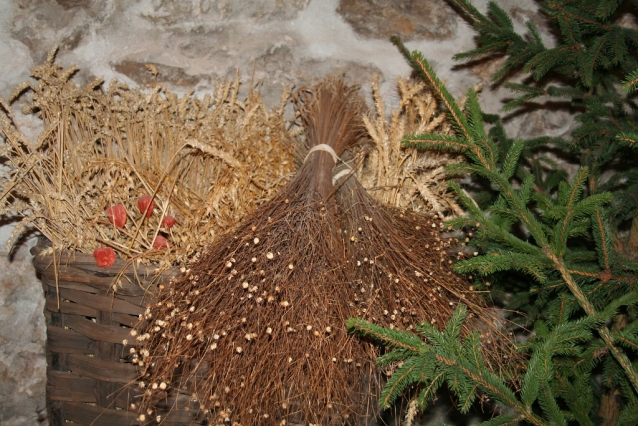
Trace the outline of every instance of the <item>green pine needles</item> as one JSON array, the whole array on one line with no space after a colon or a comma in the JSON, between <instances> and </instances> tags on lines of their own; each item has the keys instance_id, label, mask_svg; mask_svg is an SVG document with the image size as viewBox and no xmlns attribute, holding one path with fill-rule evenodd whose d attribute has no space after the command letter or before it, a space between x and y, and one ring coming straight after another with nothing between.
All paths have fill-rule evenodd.
<instances>
[{"instance_id":1,"label":"green pine needles","mask_svg":"<svg viewBox=\"0 0 638 426\"><path fill-rule=\"evenodd\" d=\"M638 142L637 122L635 114L636 104L631 94L638 85L638 30L621 24L623 17L631 16L638 2L617 0L561 0L539 1L540 9L557 35L556 47L546 47L536 26L530 21L526 23L527 31L525 35L518 34L506 12L493 2L489 3L487 16L483 15L466 0L449 0L471 23L477 31L477 48L454 56L456 60L475 59L503 55L507 58L504 64L492 77L493 82L500 82L518 96L504 105L504 111L510 111L523 105L534 106L531 102L539 98L552 99L576 113L575 120L578 125L569 139L547 138L546 142L578 157L581 166L586 166L590 171L586 189L590 193L609 191L614 195L614 208L610 218L615 225L620 225L638 216L638 172L635 167L638 158L629 145ZM530 74L534 82L529 84L506 82L506 78L517 71ZM614 172L611 177L605 176L612 168ZM638 233L638 222L633 232ZM632 249L638 252L638 245Z\"/></svg>"},{"instance_id":2,"label":"green pine needles","mask_svg":"<svg viewBox=\"0 0 638 426\"><path fill-rule=\"evenodd\" d=\"M455 136L424 134L405 137L404 146L464 153L467 162L449 166L449 174L470 174L487 184L487 194L469 195L456 181L449 184L464 206L468 215L448 221L449 226L466 232L480 255L457 262L456 271L476 277L475 287L491 290L499 305L519 313L511 316L512 332L520 337L519 349L526 357L517 380L511 382L484 368L478 333L461 337L459 331L467 314L461 305L442 332L426 322L417 329L418 334L386 329L356 318L347 324L354 333L377 341L389 349L378 361L381 366L397 366L381 395L381 407L389 407L412 386L418 386L417 406L423 410L442 385L457 397L459 411L467 412L475 401L493 400L500 409L486 425L515 424L520 421L536 425L636 424L638 417L638 294L635 256L625 248L634 230L622 232L624 224L635 222L638 211L638 161L632 146L638 144L638 126L632 94L638 85L638 64L633 53L638 47L638 31L618 25L620 11L627 10L625 0L589 1L554 0L541 3L541 9L560 35L556 47L546 48L537 29L528 22L526 36L517 35L507 13L491 2L486 17L465 0L452 2L472 22L478 33L478 48L455 56L462 60L503 53L508 58L493 78L499 82L518 69L529 73L537 83L505 85L521 95L504 108L514 109L540 96L565 98L579 125L568 140L546 137L529 141L507 138L498 118L481 112L476 91L469 89L463 111L419 52L411 52L395 37L393 42L439 97L456 132ZM555 170L557 163L538 153L538 148L551 145L581 160L580 168L568 178L565 170ZM561 86L549 84L560 75Z\"/></svg>"}]
</instances>

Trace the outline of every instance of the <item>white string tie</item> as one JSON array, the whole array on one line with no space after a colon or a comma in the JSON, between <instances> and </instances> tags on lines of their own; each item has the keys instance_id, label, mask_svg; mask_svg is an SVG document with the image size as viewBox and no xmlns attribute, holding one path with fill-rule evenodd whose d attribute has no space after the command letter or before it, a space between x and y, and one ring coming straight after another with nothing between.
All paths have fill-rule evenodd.
<instances>
[{"instance_id":1,"label":"white string tie","mask_svg":"<svg viewBox=\"0 0 638 426\"><path fill-rule=\"evenodd\" d=\"M333 186L337 183L340 178L349 174L353 171L352 170L349 166L345 165L348 166L337 173L337 174L333 176L332 181Z\"/></svg>"},{"instance_id":2,"label":"white string tie","mask_svg":"<svg viewBox=\"0 0 638 426\"><path fill-rule=\"evenodd\" d=\"M318 151L322 151L330 153L336 165L340 160L346 167L333 176L332 180L332 184L335 185L339 179L351 173L353 169L350 167L338 157L336 153L332 147L326 144L318 144L310 149L304 160L304 164L311 153Z\"/></svg>"},{"instance_id":3,"label":"white string tie","mask_svg":"<svg viewBox=\"0 0 638 426\"><path fill-rule=\"evenodd\" d=\"M339 159L339 158L336 153L332 147L326 144L318 144L310 149L304 160L304 164L310 154L316 151L324 151L330 153L336 165Z\"/></svg>"}]
</instances>

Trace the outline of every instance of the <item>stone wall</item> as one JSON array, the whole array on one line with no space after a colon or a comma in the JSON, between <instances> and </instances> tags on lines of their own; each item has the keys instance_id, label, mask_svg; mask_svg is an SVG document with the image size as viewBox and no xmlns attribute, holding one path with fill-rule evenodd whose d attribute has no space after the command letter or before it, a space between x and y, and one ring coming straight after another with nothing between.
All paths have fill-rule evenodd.
<instances>
[{"instance_id":1,"label":"stone wall","mask_svg":"<svg viewBox=\"0 0 638 426\"><path fill-rule=\"evenodd\" d=\"M252 81L269 104L276 104L284 86L310 83L329 73L345 73L349 81L359 83L369 92L371 75L379 73L383 97L391 104L397 99L394 89L397 77L410 74L409 67L387 37L399 33L410 49L418 49L426 55L455 96L461 96L469 86L484 83L482 101L487 111L496 112L505 93L489 84L489 76L495 69L495 62L459 66L450 59L453 54L473 47L473 31L443 0L64 0L0 0L0 96L7 99L15 86L28 79L30 68L43 62L52 46L59 42L60 50L57 59L65 68L77 63L81 69L75 79L81 84L99 76L141 86L150 84L153 77L144 66L153 63L160 73L157 81L176 91L212 92L216 79L239 74L247 85ZM35 279L26 240L10 257L7 252L0 252L0 418L2 425L28 425L41 423L40 411L44 408L45 377L43 300L39 284ZM565 115L538 112L524 117L514 115L509 118L508 127L512 133L527 136L540 133L562 134L568 130L569 120ZM529 18L538 21L532 2L521 0L501 0L501 4L512 13L519 29ZM20 118L22 129L36 137L39 127L32 119ZM9 220L0 221L0 246L4 246L11 229ZM486 0L474 0L480 10L486 10Z\"/></svg>"}]
</instances>

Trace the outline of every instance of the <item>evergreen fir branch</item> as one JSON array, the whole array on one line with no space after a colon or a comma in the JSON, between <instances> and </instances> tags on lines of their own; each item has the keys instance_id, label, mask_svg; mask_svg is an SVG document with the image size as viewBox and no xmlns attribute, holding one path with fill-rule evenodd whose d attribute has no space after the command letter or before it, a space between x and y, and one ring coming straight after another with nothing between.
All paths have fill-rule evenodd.
<instances>
[{"instance_id":1,"label":"evergreen fir branch","mask_svg":"<svg viewBox=\"0 0 638 426\"><path fill-rule=\"evenodd\" d=\"M459 411L464 414L468 413L473 403L476 398L476 394L478 389L478 385L476 385L471 388L469 392L465 392L467 393L458 399L461 399L457 405Z\"/></svg>"},{"instance_id":2,"label":"evergreen fir branch","mask_svg":"<svg viewBox=\"0 0 638 426\"><path fill-rule=\"evenodd\" d=\"M556 268L561 274L569 289L576 298L581 306L588 316L597 318L597 314L593 306L584 294L563 263L555 254L548 251L547 255L554 263ZM638 376L626 354L614 345L613 337L607 326L601 325L598 330L607 347L624 370L634 390L638 393Z\"/></svg>"},{"instance_id":3,"label":"evergreen fir branch","mask_svg":"<svg viewBox=\"0 0 638 426\"><path fill-rule=\"evenodd\" d=\"M437 354L436 357L438 361L445 365L457 368L466 376L476 383L493 398L500 403L513 409L519 414L519 419L522 418L535 425L546 425L548 424L536 415L526 409L526 407L517 400L515 394L506 386L501 382L499 378L488 372L480 370L476 370L462 363L458 362L454 359Z\"/></svg>"},{"instance_id":4,"label":"evergreen fir branch","mask_svg":"<svg viewBox=\"0 0 638 426\"><path fill-rule=\"evenodd\" d=\"M631 404L626 406L625 406L620 415L617 422L616 426L634 426L637 418L638 418L638 404Z\"/></svg>"},{"instance_id":5,"label":"evergreen fir branch","mask_svg":"<svg viewBox=\"0 0 638 426\"><path fill-rule=\"evenodd\" d=\"M617 384L621 388L623 396L627 394L626 401L626 406L630 406L638 404L637 398L632 392L631 386L626 377L620 376L616 376L612 382L615 386ZM606 357L607 359L611 359L610 357ZM616 369L617 372L621 369Z\"/></svg>"},{"instance_id":6,"label":"evergreen fir branch","mask_svg":"<svg viewBox=\"0 0 638 426\"><path fill-rule=\"evenodd\" d=\"M521 255L530 255L530 258L536 257L536 262L532 266L544 264L550 265L542 256L542 249L530 242L517 237L508 230L494 224L490 223L478 230L478 235L481 239L492 240L492 243L497 243L499 247L498 253L502 253L502 255L520 254Z\"/></svg>"},{"instance_id":7,"label":"evergreen fir branch","mask_svg":"<svg viewBox=\"0 0 638 426\"><path fill-rule=\"evenodd\" d=\"M582 167L575 176L572 184L568 185L564 183L559 186L558 199L560 210L553 215L559 216L563 216L563 220L559 223L555 229L554 235L554 239L558 244L558 256L563 257L566 247L567 235L566 231L572 218L573 205L578 202L585 181L588 175L588 168Z\"/></svg>"},{"instance_id":8,"label":"evergreen fir branch","mask_svg":"<svg viewBox=\"0 0 638 426\"><path fill-rule=\"evenodd\" d=\"M419 394L417 401L417 405L420 410L424 410L427 406L427 402L435 397L437 391L444 383L445 376L446 372L437 372L438 374L436 376L432 375L432 379L428 381L421 381L423 384L423 388Z\"/></svg>"},{"instance_id":9,"label":"evergreen fir branch","mask_svg":"<svg viewBox=\"0 0 638 426\"><path fill-rule=\"evenodd\" d=\"M510 248L520 252L538 256L538 258L543 258L542 249L535 245L529 243L518 238L506 229L503 228L502 224L497 224L482 211L477 205L463 190L456 182L450 181L449 185L452 190L459 199L461 203L471 214L469 217L463 217L450 220L448 224L455 228L460 228L467 225L473 225L477 223L481 225L479 232L484 238L494 240L503 243ZM532 224L527 228L536 240L542 243L546 241L544 226L534 218L525 225ZM522 210L526 216L532 216L530 211L523 206L514 211L519 220ZM468 166L464 170L475 171L475 168ZM483 170L476 170L479 174L484 175ZM510 193L514 190L510 186ZM491 177L492 174L486 174Z\"/></svg>"},{"instance_id":10,"label":"evergreen fir branch","mask_svg":"<svg viewBox=\"0 0 638 426\"><path fill-rule=\"evenodd\" d=\"M622 329L623 332L628 333L638 334L638 321L634 320Z\"/></svg>"},{"instance_id":11,"label":"evergreen fir branch","mask_svg":"<svg viewBox=\"0 0 638 426\"><path fill-rule=\"evenodd\" d=\"M592 46L588 50L586 60L588 64L587 67L587 72L593 75L595 69L599 66L606 68L609 66L610 62L607 58L607 53L610 46L611 41L608 33L606 33L597 38L594 42Z\"/></svg>"},{"instance_id":12,"label":"evergreen fir branch","mask_svg":"<svg viewBox=\"0 0 638 426\"><path fill-rule=\"evenodd\" d=\"M455 264L455 270L460 273L476 273L482 276L488 276L497 272L513 270L519 271L530 275L537 281L541 283L546 281L547 277L543 270L543 265L538 265L538 257L519 253L509 253L506 255L498 256L488 255L478 256L473 258L460 261Z\"/></svg>"},{"instance_id":13,"label":"evergreen fir branch","mask_svg":"<svg viewBox=\"0 0 638 426\"><path fill-rule=\"evenodd\" d=\"M612 32L613 36L617 39L613 45L613 60L610 62L615 66L621 67L623 73L627 73L636 66L636 59L631 55L635 50L635 44L638 39L638 32L634 29L626 28L615 25Z\"/></svg>"},{"instance_id":14,"label":"evergreen fir branch","mask_svg":"<svg viewBox=\"0 0 638 426\"><path fill-rule=\"evenodd\" d=\"M532 20L528 20L526 23L526 28L527 26L529 36L531 40L531 45L540 47L542 51L543 50L545 49L542 39L542 38L538 29L534 24Z\"/></svg>"},{"instance_id":15,"label":"evergreen fir branch","mask_svg":"<svg viewBox=\"0 0 638 426\"><path fill-rule=\"evenodd\" d=\"M380 367L385 367L405 360L414 355L414 352L410 349L395 349L392 351L379 356L376 361Z\"/></svg>"},{"instance_id":16,"label":"evergreen fir branch","mask_svg":"<svg viewBox=\"0 0 638 426\"><path fill-rule=\"evenodd\" d=\"M494 225L500 227L505 230L510 230L514 226L516 226L519 222L518 216L512 211L507 202L503 197L497 197L497 200L493 204L493 205L487 208L489 215L490 220L494 221Z\"/></svg>"},{"instance_id":17,"label":"evergreen fir branch","mask_svg":"<svg viewBox=\"0 0 638 426\"><path fill-rule=\"evenodd\" d=\"M467 314L467 307L464 305L460 305L455 310L449 320L447 325L445 329L445 335L452 339L454 341L458 341L461 330L465 319ZM432 332L431 328L429 332Z\"/></svg>"},{"instance_id":18,"label":"evergreen fir branch","mask_svg":"<svg viewBox=\"0 0 638 426\"><path fill-rule=\"evenodd\" d=\"M415 382L414 378L418 371L422 363L422 359L418 357L412 357L405 361L405 363L394 372L386 384L380 396L380 408L385 409L391 407L393 403L398 397L402 395L406 388Z\"/></svg>"},{"instance_id":19,"label":"evergreen fir branch","mask_svg":"<svg viewBox=\"0 0 638 426\"><path fill-rule=\"evenodd\" d=\"M569 228L567 236L568 240L573 238L584 237L588 236L591 229L590 218L584 218L586 219L574 220Z\"/></svg>"},{"instance_id":20,"label":"evergreen fir branch","mask_svg":"<svg viewBox=\"0 0 638 426\"><path fill-rule=\"evenodd\" d=\"M580 426L594 426L595 424L590 418L590 412L594 404L592 393L592 389L589 383L590 379L589 371L588 374L577 374L573 384L566 380L568 388L561 395L565 402L569 408L571 416Z\"/></svg>"},{"instance_id":21,"label":"evergreen fir branch","mask_svg":"<svg viewBox=\"0 0 638 426\"><path fill-rule=\"evenodd\" d=\"M556 339L551 348L553 355L572 356L576 356L580 354L581 350L579 344L591 340L592 334L589 328L576 322L578 328L566 330L567 331L561 330L560 325L556 327L558 331L562 331L566 334ZM570 322L570 324L574 322Z\"/></svg>"},{"instance_id":22,"label":"evergreen fir branch","mask_svg":"<svg viewBox=\"0 0 638 426\"><path fill-rule=\"evenodd\" d=\"M455 176L460 176L472 174L483 177L492 176L493 172L492 171L479 166L477 166L467 163L455 163L445 167L446 172L450 175ZM469 154L469 150L466 154L467 159L474 159L475 157ZM448 182L449 185L452 185L452 182ZM473 205L475 203L472 201Z\"/></svg>"},{"instance_id":23,"label":"evergreen fir branch","mask_svg":"<svg viewBox=\"0 0 638 426\"><path fill-rule=\"evenodd\" d=\"M474 23L475 27L480 28L488 28L493 26L492 22L486 17L477 10L469 1L465 0L455 0L451 3L461 10L462 14L471 19Z\"/></svg>"},{"instance_id":24,"label":"evergreen fir branch","mask_svg":"<svg viewBox=\"0 0 638 426\"><path fill-rule=\"evenodd\" d=\"M603 19L607 19L616 11L618 7L622 2L622 0L599 0L595 13L598 18Z\"/></svg>"},{"instance_id":25,"label":"evergreen fir branch","mask_svg":"<svg viewBox=\"0 0 638 426\"><path fill-rule=\"evenodd\" d=\"M502 54L507 58L493 78L503 79L513 70L522 68L537 81L560 74L562 87L505 83L517 96L505 106L512 109L543 95L570 101L580 114L575 118L579 124L570 140L547 137L537 141L576 154L582 167L567 185L565 171L544 161L532 145L508 138L497 119L481 113L475 93L470 92L464 111L457 105L418 53L402 52L429 83L448 110L462 150L431 139L419 146L464 152L467 163L452 166L448 171L467 172L485 179L492 193L482 201L470 196L456 182L449 185L468 209L467 216L447 223L474 232L472 243L482 255L465 259L455 265L456 270L483 277L476 282L491 281L490 289L515 293L506 306L526 312L522 324L542 317L548 324L536 323L530 329L538 336L523 345L530 355L518 394L508 394L501 386L512 392L512 387L480 367L482 360L469 336L459 341L454 335L458 322L442 331L426 326L421 329L428 343L430 364L414 379L428 388L426 401L443 381L459 397L458 409L466 410L478 390L518 413L510 417L498 416L492 422L523 420L538 424L577 422L590 425L596 413L593 407L592 369L603 363L605 386L619 386L628 406L638 406L638 375L632 363L638 351L638 304L632 288L638 263L616 254L614 226L638 213L638 189L638 174L615 175L607 182L600 177L613 161L622 160L621 168L635 170L628 147L638 141L638 121L634 113L638 106L632 99L618 93L620 71L627 75L624 87L628 93L638 88L638 62L633 52L638 46L638 31L616 25L612 11L618 9L621 0L600 0L580 3L569 0L559 0L541 3L557 30L558 46L547 50L536 27L528 22L526 40L516 33L505 11L490 3L486 18L465 0L449 0L469 17L478 34L476 49L456 55L455 60ZM612 333L606 324L622 312L631 318L630 325ZM610 190L617 197L627 189L622 203L616 197L609 211L603 208L612 198L602 190ZM387 362L403 359L408 352L386 358ZM486 133L485 122L494 126ZM533 284L530 275L543 284ZM439 385L428 382L428 378L439 381ZM406 147L414 142L406 138Z\"/></svg>"},{"instance_id":26,"label":"evergreen fir branch","mask_svg":"<svg viewBox=\"0 0 638 426\"><path fill-rule=\"evenodd\" d=\"M638 133L628 133L622 132L618 134L617 134L615 138L618 141L629 144L632 148L638 148Z\"/></svg>"},{"instance_id":27,"label":"evergreen fir branch","mask_svg":"<svg viewBox=\"0 0 638 426\"><path fill-rule=\"evenodd\" d=\"M508 14L502 9L494 2L488 2L488 15L494 23L495 25L504 30L509 32L513 32L514 28L512 21Z\"/></svg>"},{"instance_id":28,"label":"evergreen fir branch","mask_svg":"<svg viewBox=\"0 0 638 426\"><path fill-rule=\"evenodd\" d=\"M549 194L539 191L532 194L532 198L534 202L535 202L537 206L544 214L549 216L555 209L554 202ZM559 184L564 181L561 180L557 183Z\"/></svg>"},{"instance_id":29,"label":"evergreen fir branch","mask_svg":"<svg viewBox=\"0 0 638 426\"><path fill-rule=\"evenodd\" d=\"M590 224L586 222L579 223L578 220L586 216L590 216L596 213L596 211L611 200L610 194L595 194L573 204L571 196L577 196L576 193L581 191L575 187L570 191L570 198L567 205L553 212L552 215L560 215L564 217L555 227L552 240L556 254L560 257L564 257L567 250L567 241L569 237L583 233Z\"/></svg>"},{"instance_id":30,"label":"evergreen fir branch","mask_svg":"<svg viewBox=\"0 0 638 426\"><path fill-rule=\"evenodd\" d=\"M600 317L607 321L616 316L620 308L624 306L638 305L638 292L634 291L629 291L631 292L626 293L619 297L615 298L599 313Z\"/></svg>"},{"instance_id":31,"label":"evergreen fir branch","mask_svg":"<svg viewBox=\"0 0 638 426\"><path fill-rule=\"evenodd\" d=\"M580 46L582 41L582 36L580 27L578 22L571 19L571 17L566 14L559 14L557 19L561 33L567 40L568 44L572 46L572 48L576 48Z\"/></svg>"},{"instance_id":32,"label":"evergreen fir branch","mask_svg":"<svg viewBox=\"0 0 638 426\"><path fill-rule=\"evenodd\" d=\"M625 348L631 349L638 352L638 336L630 334L621 331L614 333L614 339Z\"/></svg>"},{"instance_id":33,"label":"evergreen fir branch","mask_svg":"<svg viewBox=\"0 0 638 426\"><path fill-rule=\"evenodd\" d=\"M417 65L417 69L425 80L430 83L438 98L442 100L452 117L454 123L461 129L463 138L464 138L468 141L473 140L468 130L469 126L461 110L454 99L443 84L438 78L429 64L418 51L414 51L411 56L413 62Z\"/></svg>"},{"instance_id":34,"label":"evergreen fir branch","mask_svg":"<svg viewBox=\"0 0 638 426\"><path fill-rule=\"evenodd\" d=\"M456 129L461 131L465 140L469 141L472 138L468 132L469 127L467 122L459 107L447 89L438 78L429 64L418 51L410 53L398 36L392 36L391 41L398 47L401 52L411 64L414 69L427 81L438 96L444 103L451 117L451 123ZM479 158L483 156L481 152L474 152Z\"/></svg>"},{"instance_id":35,"label":"evergreen fir branch","mask_svg":"<svg viewBox=\"0 0 638 426\"><path fill-rule=\"evenodd\" d=\"M396 35L392 35L389 40L398 48L400 52L404 57L412 66L414 68L415 68L415 64L413 63L413 59L411 54L409 50L402 42L400 38Z\"/></svg>"},{"instance_id":36,"label":"evergreen fir branch","mask_svg":"<svg viewBox=\"0 0 638 426\"><path fill-rule=\"evenodd\" d=\"M454 60L459 60L476 59L504 51L511 43L508 41L496 41L491 43L483 45L479 48L456 54L451 58Z\"/></svg>"},{"instance_id":37,"label":"evergreen fir branch","mask_svg":"<svg viewBox=\"0 0 638 426\"><path fill-rule=\"evenodd\" d=\"M502 108L504 112L508 112L513 110L521 106L538 97L538 95L532 94L520 96L512 100L505 103Z\"/></svg>"},{"instance_id":38,"label":"evergreen fir branch","mask_svg":"<svg viewBox=\"0 0 638 426\"><path fill-rule=\"evenodd\" d=\"M536 87L523 84L507 82L502 85L512 91L520 93L524 93L528 95L534 95L534 97L542 96L547 94L547 91L544 89Z\"/></svg>"},{"instance_id":39,"label":"evergreen fir branch","mask_svg":"<svg viewBox=\"0 0 638 426\"><path fill-rule=\"evenodd\" d=\"M554 97L559 97L571 99L581 99L585 95L581 89L577 88L568 87L548 86L545 91L546 91L547 95ZM544 141L549 142L546 137Z\"/></svg>"},{"instance_id":40,"label":"evergreen fir branch","mask_svg":"<svg viewBox=\"0 0 638 426\"><path fill-rule=\"evenodd\" d=\"M534 238L539 246L543 247L547 245L548 241L543 226L525 204L521 203L521 202L516 195L516 192L509 182L501 177L499 174L493 181L497 186L502 195L506 200L514 212L518 215L519 219L526 228L526 229Z\"/></svg>"},{"instance_id":41,"label":"evergreen fir branch","mask_svg":"<svg viewBox=\"0 0 638 426\"><path fill-rule=\"evenodd\" d=\"M476 333L470 333L465 339L462 343L463 351L467 356L468 361L476 368L480 368L485 365L483 355L480 349L481 347L480 336Z\"/></svg>"},{"instance_id":42,"label":"evergreen fir branch","mask_svg":"<svg viewBox=\"0 0 638 426\"><path fill-rule=\"evenodd\" d=\"M520 93L524 93L524 95L518 97L506 103L503 107L503 111L510 111L538 97L547 95L548 94L547 90L540 88L523 84L513 83L508 82L504 83L504 87L508 88L509 90Z\"/></svg>"},{"instance_id":43,"label":"evergreen fir branch","mask_svg":"<svg viewBox=\"0 0 638 426\"><path fill-rule=\"evenodd\" d=\"M453 152L465 153L470 147L466 141L453 136L437 134L419 134L415 135L408 135L404 138L402 143L404 147L425 150L429 149L442 150Z\"/></svg>"},{"instance_id":44,"label":"evergreen fir branch","mask_svg":"<svg viewBox=\"0 0 638 426\"><path fill-rule=\"evenodd\" d=\"M396 329L389 332L382 327L376 325L359 318L350 318L346 324L347 328L360 335L368 337L388 347L396 349L402 349L410 351L414 354L419 354L428 349L418 337L411 333Z\"/></svg>"},{"instance_id":45,"label":"evergreen fir branch","mask_svg":"<svg viewBox=\"0 0 638 426\"><path fill-rule=\"evenodd\" d=\"M567 425L566 420L558 405L551 389L549 386L543 386L542 391L540 392L538 400L539 404L545 413L547 413L551 424L556 425Z\"/></svg>"},{"instance_id":46,"label":"evergreen fir branch","mask_svg":"<svg viewBox=\"0 0 638 426\"><path fill-rule=\"evenodd\" d=\"M553 321L554 324L559 324L564 322L568 320L571 315L574 311L573 304L567 304L567 294L563 293L559 297L559 309L556 311L550 312L548 318Z\"/></svg>"},{"instance_id":47,"label":"evergreen fir branch","mask_svg":"<svg viewBox=\"0 0 638 426\"><path fill-rule=\"evenodd\" d=\"M557 16L559 13L567 17L567 18L575 20L596 31L605 30L609 30L610 26L599 22L592 16L581 10L575 10L567 6L562 5L557 2L544 2L541 6L544 11L553 16Z\"/></svg>"},{"instance_id":48,"label":"evergreen fir branch","mask_svg":"<svg viewBox=\"0 0 638 426\"><path fill-rule=\"evenodd\" d=\"M600 272L600 268L593 265L597 259L597 254L588 249L578 247L576 248L571 248L565 255L564 259L567 265L568 264L570 269L569 272L573 274L578 274L578 270L571 270L576 267L593 272L595 276Z\"/></svg>"},{"instance_id":49,"label":"evergreen fir branch","mask_svg":"<svg viewBox=\"0 0 638 426\"><path fill-rule=\"evenodd\" d=\"M541 46L535 49L534 48L526 49L512 49L511 43L508 43L508 47L506 53L512 52L510 53L502 67L491 76L491 80L493 83L497 83L501 81L514 70L521 67L534 56L545 48Z\"/></svg>"},{"instance_id":50,"label":"evergreen fir branch","mask_svg":"<svg viewBox=\"0 0 638 426\"><path fill-rule=\"evenodd\" d=\"M527 62L523 69L524 72L531 72L535 81L541 80L543 76L553 68L559 65L562 65L569 62L573 57L573 48L569 45L561 45L556 47L539 53Z\"/></svg>"},{"instance_id":51,"label":"evergreen fir branch","mask_svg":"<svg viewBox=\"0 0 638 426\"><path fill-rule=\"evenodd\" d=\"M638 89L638 69L637 69L633 71L623 80L622 85L623 90L627 93L632 93Z\"/></svg>"},{"instance_id":52,"label":"evergreen fir branch","mask_svg":"<svg viewBox=\"0 0 638 426\"><path fill-rule=\"evenodd\" d=\"M620 31L621 31L626 43L633 45L634 48L638 47L638 33L635 29L624 27L619 27Z\"/></svg>"},{"instance_id":53,"label":"evergreen fir branch","mask_svg":"<svg viewBox=\"0 0 638 426\"><path fill-rule=\"evenodd\" d=\"M608 220L606 219L607 215L606 214L603 218L602 209L598 209L594 214L592 220L592 231L596 244L596 250L598 254L598 260L599 266L605 270L610 270L611 265L611 261L614 251L611 235L612 235Z\"/></svg>"},{"instance_id":54,"label":"evergreen fir branch","mask_svg":"<svg viewBox=\"0 0 638 426\"><path fill-rule=\"evenodd\" d=\"M436 329L433 325L426 321L424 321L415 327L416 331L424 335L431 348L435 353L445 348L450 349L450 353L459 354L458 346L459 346L457 341L453 339L449 339L445 334Z\"/></svg>"},{"instance_id":55,"label":"evergreen fir branch","mask_svg":"<svg viewBox=\"0 0 638 426\"><path fill-rule=\"evenodd\" d=\"M507 155L504 159L502 167L502 173L504 178L508 180L513 177L517 167L519 160L521 154L525 146L524 140L518 139L514 143L510 149L508 150Z\"/></svg>"},{"instance_id":56,"label":"evergreen fir branch","mask_svg":"<svg viewBox=\"0 0 638 426\"><path fill-rule=\"evenodd\" d=\"M526 174L523 178L518 191L517 194L518 201L523 205L527 205L530 203L532 194L535 184L535 176L531 174ZM510 156L510 152L518 149L516 142L508 152L508 157ZM504 162L504 167L508 163ZM512 165L512 169L516 166ZM521 142L523 145L524 143L522 140ZM505 172L502 173L505 174Z\"/></svg>"},{"instance_id":57,"label":"evergreen fir branch","mask_svg":"<svg viewBox=\"0 0 638 426\"><path fill-rule=\"evenodd\" d=\"M466 107L468 122L471 128L475 143L482 150L480 151L487 153L489 165L494 165L498 163L499 159L498 149L492 140L487 135L485 131L485 124L483 118L483 113L480 107L476 90L470 88L467 93L466 98Z\"/></svg>"},{"instance_id":58,"label":"evergreen fir branch","mask_svg":"<svg viewBox=\"0 0 638 426\"><path fill-rule=\"evenodd\" d=\"M593 83L593 70L589 65L588 58L586 58L586 52L583 51L582 47L574 47L574 57L576 60L577 66L582 83L584 87L588 88L592 87Z\"/></svg>"},{"instance_id":59,"label":"evergreen fir branch","mask_svg":"<svg viewBox=\"0 0 638 426\"><path fill-rule=\"evenodd\" d=\"M612 194L608 193L599 193L587 196L573 206L573 217L578 218L585 216L591 215L603 208L603 206L609 203L612 199Z\"/></svg>"},{"instance_id":60,"label":"evergreen fir branch","mask_svg":"<svg viewBox=\"0 0 638 426\"><path fill-rule=\"evenodd\" d=\"M539 371L539 367L541 356L545 362L547 362L548 354L544 351L535 351L527 365L527 369L522 381L521 394L521 401L531 412L531 407L538 397L541 386L545 386L546 376L541 375Z\"/></svg>"}]
</instances>

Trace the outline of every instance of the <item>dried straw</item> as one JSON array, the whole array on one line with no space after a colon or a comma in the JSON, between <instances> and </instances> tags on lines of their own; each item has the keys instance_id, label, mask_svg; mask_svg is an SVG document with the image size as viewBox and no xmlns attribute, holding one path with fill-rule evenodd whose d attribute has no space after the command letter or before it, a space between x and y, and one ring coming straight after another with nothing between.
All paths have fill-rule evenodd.
<instances>
[{"instance_id":1,"label":"dried straw","mask_svg":"<svg viewBox=\"0 0 638 426\"><path fill-rule=\"evenodd\" d=\"M283 186L294 168L294 151L289 140L294 136L286 128L284 105L289 101L289 91L283 92L281 106L271 110L263 104L257 93L251 92L245 100L238 99L239 80L220 82L213 95L207 94L201 100L191 93L179 97L160 85L148 90L135 89L114 81L105 89L100 79L80 88L71 79L76 67L65 70L55 62L55 48L45 64L31 70L36 83L28 82L18 87L10 97L11 102L27 91L33 92L32 102L24 111L35 113L41 118L44 128L37 141L31 143L20 130L7 102L0 100L0 133L6 141L0 155L11 168L0 183L0 215L17 214L22 220L8 243L12 244L25 229L35 228L52 241L57 249L92 253L96 247L110 246L124 258L167 266L186 260L220 234L230 229ZM107 218L106 209L121 202L129 215L125 228L116 228ZM146 194L154 197L155 211L148 219L138 210L137 199ZM168 238L171 244L170 250L153 250L153 243L158 236ZM170 230L160 224L166 215L176 217L176 223Z\"/></svg>"},{"instance_id":2,"label":"dried straw","mask_svg":"<svg viewBox=\"0 0 638 426\"><path fill-rule=\"evenodd\" d=\"M419 151L415 149L406 149L401 146L401 141L405 135L411 134L430 133L449 134L452 130L450 124L438 106L436 99L422 81L399 79L397 83L397 90L400 102L398 108L387 115L385 105L381 96L376 75L372 82L372 92L375 109L362 117L372 144L359 153L364 158L359 161L356 170L356 176L373 198L383 205L420 212L426 214L437 214L443 217L451 217L464 214L453 195L448 189L446 181L452 177L446 175L444 166L461 161L462 157L458 155L434 151Z\"/></svg>"}]
</instances>

